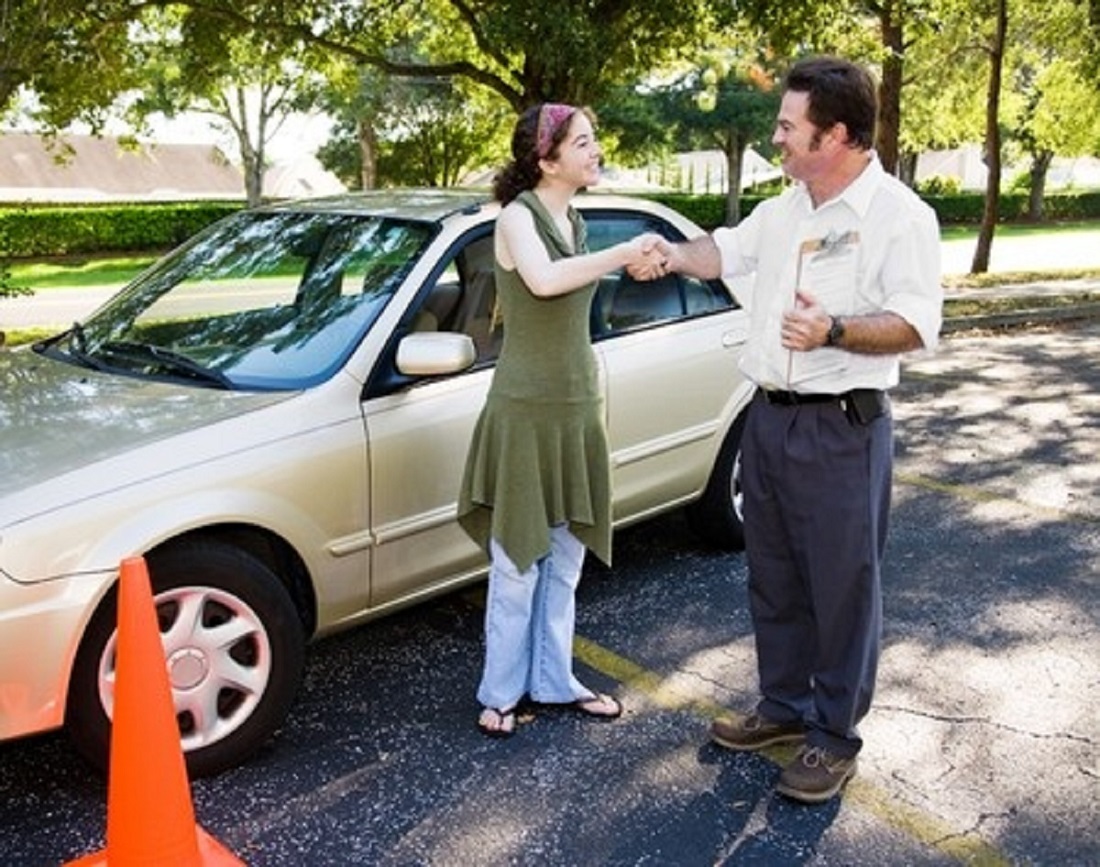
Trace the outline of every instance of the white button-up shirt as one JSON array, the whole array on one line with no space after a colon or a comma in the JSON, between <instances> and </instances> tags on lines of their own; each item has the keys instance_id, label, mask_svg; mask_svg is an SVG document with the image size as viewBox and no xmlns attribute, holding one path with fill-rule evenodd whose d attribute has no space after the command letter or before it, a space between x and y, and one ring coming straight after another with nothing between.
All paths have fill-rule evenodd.
<instances>
[{"instance_id":1,"label":"white button-up shirt","mask_svg":"<svg viewBox=\"0 0 1100 867\"><path fill-rule=\"evenodd\" d=\"M800 353L782 348L779 328L783 312L793 306L796 286L814 295L830 314L842 316L887 311L897 313L917 330L927 351L936 346L942 321L943 288L941 284L939 227L934 211L898 180L886 174L875 155L862 173L838 196L815 209L806 188L798 184L777 197L762 202L737 227L717 229L712 235L720 251L723 277L753 274L754 281L739 284L738 297L751 314L750 333L740 363L746 376L762 387L808 393L840 393L853 388L886 389L898 384L899 356L862 354L826 347Z\"/></svg>"}]
</instances>

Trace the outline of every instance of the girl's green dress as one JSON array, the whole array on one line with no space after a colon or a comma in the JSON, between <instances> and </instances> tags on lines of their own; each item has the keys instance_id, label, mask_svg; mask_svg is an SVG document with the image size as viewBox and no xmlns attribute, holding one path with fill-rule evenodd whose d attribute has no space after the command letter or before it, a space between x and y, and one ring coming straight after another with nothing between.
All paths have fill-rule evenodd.
<instances>
[{"instance_id":1,"label":"girl's green dress","mask_svg":"<svg viewBox=\"0 0 1100 867\"><path fill-rule=\"evenodd\" d=\"M496 540L521 573L549 552L549 527L568 521L572 533L605 563L611 563L611 500L609 455L596 359L589 336L589 311L597 284L593 283L555 298L540 298L530 291L517 273L495 265L497 296L503 323L503 341L492 384L472 438L459 499L459 523L487 551L490 537ZM532 211L538 233L554 260L571 255L553 221L533 191L524 191L516 200ZM571 207L569 216L573 225L577 254L586 252L586 228L582 217Z\"/></svg>"}]
</instances>

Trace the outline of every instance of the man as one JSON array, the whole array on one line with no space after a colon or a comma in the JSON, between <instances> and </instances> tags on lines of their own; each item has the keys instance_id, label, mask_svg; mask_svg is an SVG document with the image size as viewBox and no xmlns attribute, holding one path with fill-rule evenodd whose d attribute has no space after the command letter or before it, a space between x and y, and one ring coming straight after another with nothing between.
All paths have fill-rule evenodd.
<instances>
[{"instance_id":1,"label":"man","mask_svg":"<svg viewBox=\"0 0 1100 867\"><path fill-rule=\"evenodd\" d=\"M864 69L838 58L818 57L798 62L788 73L773 138L782 155L783 168L798 184L760 205L740 224L682 244L658 243L649 268L633 270L638 278L676 271L706 278L752 273L756 279L743 302L751 315L751 329L740 366L757 386L742 443L742 473L751 612L755 630L761 698L751 715L716 718L710 731L715 742L734 750L756 750L772 744L800 743L798 755L782 772L776 790L801 802L816 803L831 799L854 774L862 742L856 729L872 700L881 636L880 566L885 545L891 488L893 435L888 389L898 383L900 353L935 347L942 317L938 227L934 213L914 193L884 171L872 147L877 106L874 81Z\"/></svg>"}]
</instances>

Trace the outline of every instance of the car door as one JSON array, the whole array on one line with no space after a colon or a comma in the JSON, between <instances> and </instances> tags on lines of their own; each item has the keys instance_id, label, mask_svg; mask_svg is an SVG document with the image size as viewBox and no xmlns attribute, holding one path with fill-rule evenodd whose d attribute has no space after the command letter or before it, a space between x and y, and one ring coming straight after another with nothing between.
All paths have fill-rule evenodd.
<instances>
[{"instance_id":1,"label":"car door","mask_svg":"<svg viewBox=\"0 0 1100 867\"><path fill-rule=\"evenodd\" d=\"M469 232L451 247L411 303L372 376L364 409L368 434L372 549L372 578L370 607L377 610L462 581L482 571L487 563L482 552L456 523L456 502L473 428L487 393L500 340L499 324L493 321L494 289L491 223ZM471 369L449 377L414 379L401 377L395 366L396 344L404 333L428 330L468 334L477 348L479 358Z\"/></svg>"},{"instance_id":2,"label":"car door","mask_svg":"<svg viewBox=\"0 0 1100 867\"><path fill-rule=\"evenodd\" d=\"M608 431L611 449L615 522L632 521L693 498L705 485L723 437L748 390L737 369L739 352L747 334L748 320L723 281L705 281L676 274L646 282L635 281L623 271L601 280L592 314L593 339L606 377ZM653 230L673 240L682 240L682 233L659 217L623 212L586 210L590 249L600 249Z\"/></svg>"}]
</instances>

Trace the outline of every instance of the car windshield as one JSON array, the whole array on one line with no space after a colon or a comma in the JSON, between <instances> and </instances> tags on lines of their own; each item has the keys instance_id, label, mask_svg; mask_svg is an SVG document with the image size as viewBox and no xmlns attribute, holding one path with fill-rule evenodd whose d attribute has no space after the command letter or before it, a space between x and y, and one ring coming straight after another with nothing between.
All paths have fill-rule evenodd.
<instances>
[{"instance_id":1,"label":"car windshield","mask_svg":"<svg viewBox=\"0 0 1100 867\"><path fill-rule=\"evenodd\" d=\"M43 347L43 351L101 370L189 382L211 387L265 390L299 389L325 380L341 366L386 305L432 236L433 225L385 218L318 212L245 212L220 222L151 268L96 313Z\"/></svg>"}]
</instances>

